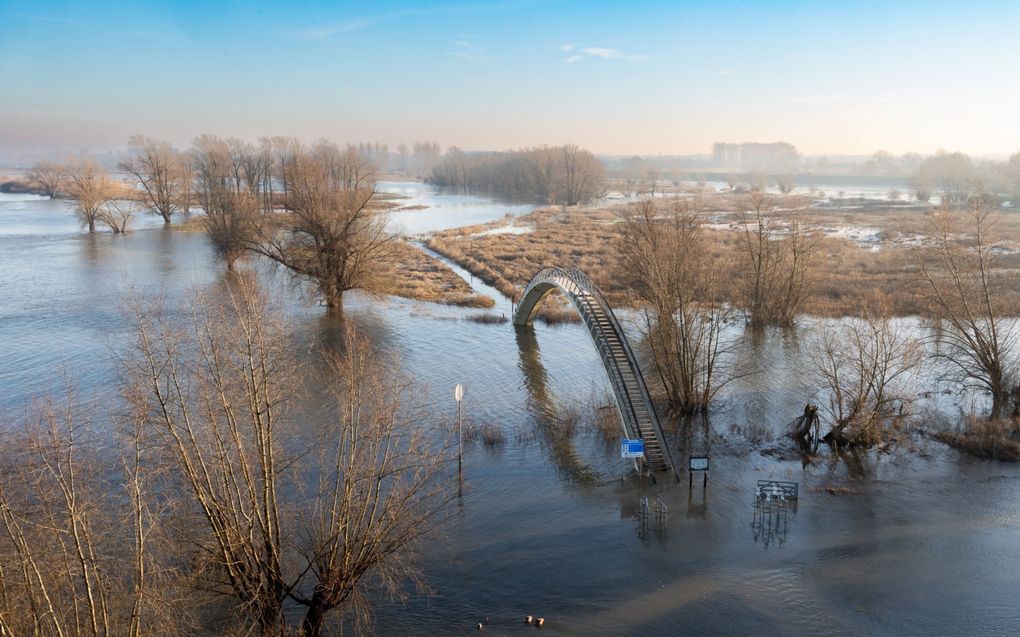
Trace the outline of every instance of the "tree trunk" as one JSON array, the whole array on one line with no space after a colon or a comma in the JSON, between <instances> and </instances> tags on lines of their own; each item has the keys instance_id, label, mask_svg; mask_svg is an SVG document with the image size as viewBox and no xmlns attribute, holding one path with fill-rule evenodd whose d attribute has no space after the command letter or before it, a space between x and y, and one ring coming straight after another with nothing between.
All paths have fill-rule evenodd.
<instances>
[{"instance_id":1,"label":"tree trunk","mask_svg":"<svg viewBox=\"0 0 1020 637\"><path fill-rule=\"evenodd\" d=\"M323 600L320 592L314 593L310 604L302 624L302 634L306 637L318 637L321 635L324 618Z\"/></svg>"}]
</instances>

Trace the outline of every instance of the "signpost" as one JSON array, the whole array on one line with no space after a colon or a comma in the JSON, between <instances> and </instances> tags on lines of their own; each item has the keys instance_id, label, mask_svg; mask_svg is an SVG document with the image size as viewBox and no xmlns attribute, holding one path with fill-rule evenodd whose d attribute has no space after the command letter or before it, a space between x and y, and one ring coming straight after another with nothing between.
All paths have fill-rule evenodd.
<instances>
[{"instance_id":1,"label":"signpost","mask_svg":"<svg viewBox=\"0 0 1020 637\"><path fill-rule=\"evenodd\" d=\"M623 439L621 445L621 457L625 459L632 458L643 458L645 454L644 441L640 439Z\"/></svg>"},{"instance_id":2,"label":"signpost","mask_svg":"<svg viewBox=\"0 0 1020 637\"><path fill-rule=\"evenodd\" d=\"M458 437L459 441L458 448L458 466L459 490L462 490L463 479L462 468L463 429L462 426L462 408L461 408L464 391L462 384L456 384L454 392L454 396L457 403L457 413L458 429L459 433Z\"/></svg>"},{"instance_id":3,"label":"signpost","mask_svg":"<svg viewBox=\"0 0 1020 637\"><path fill-rule=\"evenodd\" d=\"M707 477L709 469L709 460L708 456L691 456L689 460L689 486L693 486L693 472L698 471L703 472L703 487L707 487Z\"/></svg>"}]
</instances>

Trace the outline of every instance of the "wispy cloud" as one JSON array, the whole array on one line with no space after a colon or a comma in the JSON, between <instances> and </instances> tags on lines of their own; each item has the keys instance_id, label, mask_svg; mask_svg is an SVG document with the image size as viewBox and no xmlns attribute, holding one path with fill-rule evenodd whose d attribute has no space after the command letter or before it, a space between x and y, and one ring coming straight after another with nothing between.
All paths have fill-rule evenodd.
<instances>
[{"instance_id":1,"label":"wispy cloud","mask_svg":"<svg viewBox=\"0 0 1020 637\"><path fill-rule=\"evenodd\" d=\"M648 59L648 55L636 54L628 54L618 49L603 47L589 47L577 48L572 44L565 44L561 46L562 52L573 53L564 59L564 63L571 64L590 58L605 60L622 60L639 61Z\"/></svg>"},{"instance_id":2,"label":"wispy cloud","mask_svg":"<svg viewBox=\"0 0 1020 637\"><path fill-rule=\"evenodd\" d=\"M477 36L462 35L461 38L453 43L454 49L447 52L447 54L461 59L470 60L484 60L484 50L472 42Z\"/></svg>"},{"instance_id":3,"label":"wispy cloud","mask_svg":"<svg viewBox=\"0 0 1020 637\"><path fill-rule=\"evenodd\" d=\"M299 39L316 41L319 40L325 40L335 36L354 32L368 27L374 25L374 19L370 18L359 18L350 20L319 25L305 28L295 31L293 35Z\"/></svg>"},{"instance_id":4,"label":"wispy cloud","mask_svg":"<svg viewBox=\"0 0 1020 637\"><path fill-rule=\"evenodd\" d=\"M590 47L588 48L581 49L581 52L590 56L605 59L617 59L623 57L623 53L616 49L597 47Z\"/></svg>"}]
</instances>

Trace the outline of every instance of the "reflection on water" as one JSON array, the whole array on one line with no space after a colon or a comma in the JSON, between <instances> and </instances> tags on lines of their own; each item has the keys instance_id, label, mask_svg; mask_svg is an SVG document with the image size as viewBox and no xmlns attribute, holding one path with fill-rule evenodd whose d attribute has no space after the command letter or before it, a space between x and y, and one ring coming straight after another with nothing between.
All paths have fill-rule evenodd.
<instances>
[{"instance_id":1,"label":"reflection on water","mask_svg":"<svg viewBox=\"0 0 1020 637\"><path fill-rule=\"evenodd\" d=\"M507 325L484 325L464 320L474 310L352 294L344 317L401 360L407 371L428 386L436 414L453 417L452 386L465 383L467 417L499 425L510 434L500 453L492 455L478 445L466 448L464 504L441 538L425 547L422 566L433 594L381 605L376 625L380 634L462 634L488 615L487 633L519 633L527 613L546 617L545 632L555 635L769 634L806 635L885 634L1010 634L1020 622L1020 533L1020 472L1015 466L961 459L937 445L920 441L923 453L864 454L831 467L750 452L740 429L758 423L779 447L783 425L800 413L815 384L804 362L799 331L766 330L741 339L739 359L744 367L768 371L739 378L725 391L712 415L668 422L682 464L689 455L707 453L713 458L707 488L661 480L655 485L621 479L623 462L594 435L564 436L564 411L609 386L587 331L580 325L536 326L522 333ZM32 396L61 387L61 369L71 372L84 398L108 403L115 386L114 352L130 339L130 326L120 308L131 291L162 296L172 311L187 310L191 289L230 284L201 234L167 231L144 217L127 236L82 234L61 202L0 200L0 411L17 415ZM277 315L292 326L298 352L341 348L341 324L302 298L284 276L265 275L279 304ZM802 497L783 544L763 550L748 522L756 479L798 480ZM407 191L462 207L434 208L428 223L434 225L505 213L498 203L451 199L415 183ZM634 513L642 497L660 497L670 511L667 531L643 543L636 533ZM577 479L598 474L603 482ZM429 211L406 211L407 219Z\"/></svg>"},{"instance_id":2,"label":"reflection on water","mask_svg":"<svg viewBox=\"0 0 1020 637\"><path fill-rule=\"evenodd\" d=\"M525 388L528 394L528 408L536 422L548 447L551 460L566 480L585 485L595 485L601 478L597 471L580 460L574 446L572 428L576 428L577 424L573 414L565 415L551 396L548 387L548 377L542 362L535 331L532 326L514 326L518 346L520 354L519 368L523 375Z\"/></svg>"}]
</instances>

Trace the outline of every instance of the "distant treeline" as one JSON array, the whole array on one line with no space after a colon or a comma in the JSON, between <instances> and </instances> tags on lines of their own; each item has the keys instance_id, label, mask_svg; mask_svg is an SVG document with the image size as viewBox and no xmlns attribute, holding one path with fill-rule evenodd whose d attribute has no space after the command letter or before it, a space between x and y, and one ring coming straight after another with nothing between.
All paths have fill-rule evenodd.
<instances>
[{"instance_id":1,"label":"distant treeline","mask_svg":"<svg viewBox=\"0 0 1020 637\"><path fill-rule=\"evenodd\" d=\"M551 147L547 146L505 152L469 155L456 148L451 148L434 168L427 179L428 183L443 187L488 191L552 204L575 205L588 202L604 195L607 187L604 165L590 152L573 145Z\"/></svg>"}]
</instances>

